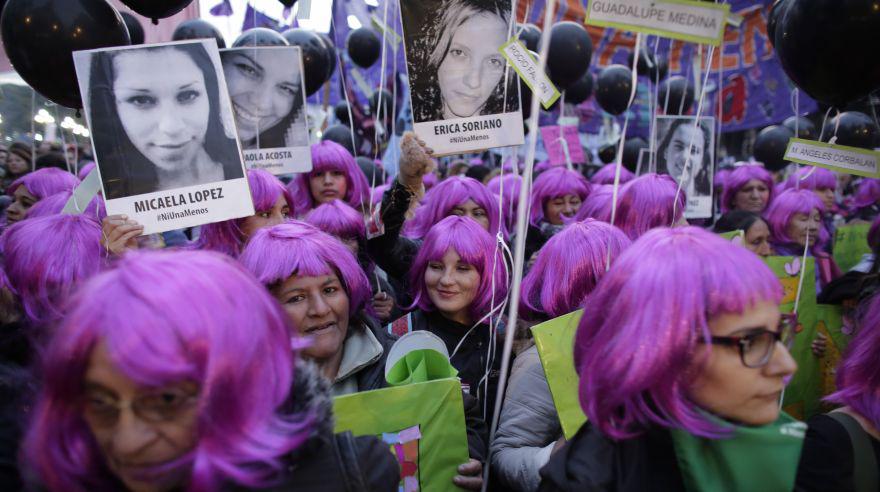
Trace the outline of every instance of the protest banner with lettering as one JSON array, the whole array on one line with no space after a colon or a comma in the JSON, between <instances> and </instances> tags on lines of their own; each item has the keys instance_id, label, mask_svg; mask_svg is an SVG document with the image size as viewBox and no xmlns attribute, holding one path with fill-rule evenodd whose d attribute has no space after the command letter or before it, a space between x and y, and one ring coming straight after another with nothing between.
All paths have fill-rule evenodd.
<instances>
[{"instance_id":1,"label":"protest banner with lettering","mask_svg":"<svg viewBox=\"0 0 880 492\"><path fill-rule=\"evenodd\" d=\"M585 21L589 24L657 35L697 43L709 44L717 46L721 44L727 16L731 7L727 4L717 4L685 0L590 0Z\"/></svg>"},{"instance_id":2,"label":"protest banner with lettering","mask_svg":"<svg viewBox=\"0 0 880 492\"><path fill-rule=\"evenodd\" d=\"M785 160L802 164L816 166L850 174L876 178L880 177L880 152L872 151L864 149L796 138L791 138L785 153Z\"/></svg>"}]
</instances>

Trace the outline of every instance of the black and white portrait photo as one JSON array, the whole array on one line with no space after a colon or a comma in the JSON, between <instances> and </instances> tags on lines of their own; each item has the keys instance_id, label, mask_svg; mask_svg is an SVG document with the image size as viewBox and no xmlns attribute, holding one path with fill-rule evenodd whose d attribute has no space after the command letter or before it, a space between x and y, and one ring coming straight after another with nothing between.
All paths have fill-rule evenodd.
<instances>
[{"instance_id":1,"label":"black and white portrait photo","mask_svg":"<svg viewBox=\"0 0 880 492\"><path fill-rule=\"evenodd\" d=\"M698 124L695 117L683 116L659 116L657 120L653 135L656 151L656 172L670 175L681 184L681 188L687 197L687 208L684 215L688 218L704 218L711 217L712 207L714 156L714 117L701 117Z\"/></svg>"},{"instance_id":2,"label":"black and white portrait photo","mask_svg":"<svg viewBox=\"0 0 880 492\"><path fill-rule=\"evenodd\" d=\"M238 135L243 149L246 168L264 169L275 174L284 174L311 171L308 124L306 117L306 99L303 84L303 72L300 48L286 46L239 47L221 51L221 59L234 114Z\"/></svg>"},{"instance_id":3,"label":"black and white portrait photo","mask_svg":"<svg viewBox=\"0 0 880 492\"><path fill-rule=\"evenodd\" d=\"M144 224L146 233L177 228L181 222L188 224L225 220L252 208L252 203L230 206L242 189L249 194L227 90L216 45L213 41L190 41L186 42L114 48L76 52L74 58L87 119L90 125L94 151L109 214L124 213ZM210 200L201 193L201 189L211 189L216 188ZM213 200L217 206L207 206Z\"/></svg>"},{"instance_id":4,"label":"black and white portrait photo","mask_svg":"<svg viewBox=\"0 0 880 492\"><path fill-rule=\"evenodd\" d=\"M414 120L416 133L438 153L450 153L522 143L522 118L520 113L518 76L498 50L511 36L511 0L402 0L400 4Z\"/></svg>"}]
</instances>

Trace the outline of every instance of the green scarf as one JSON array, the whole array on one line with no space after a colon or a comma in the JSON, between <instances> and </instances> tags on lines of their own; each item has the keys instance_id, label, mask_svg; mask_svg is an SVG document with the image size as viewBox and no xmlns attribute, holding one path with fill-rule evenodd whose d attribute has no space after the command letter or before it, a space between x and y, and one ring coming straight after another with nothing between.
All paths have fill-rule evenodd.
<instances>
[{"instance_id":1,"label":"green scarf","mask_svg":"<svg viewBox=\"0 0 880 492\"><path fill-rule=\"evenodd\" d=\"M807 425L782 412L776 422L761 427L736 426L732 437L719 439L702 438L681 430L671 431L679 467L687 490L691 491L734 492L745 491L790 492L793 488ZM724 425L731 425L713 417L712 419Z\"/></svg>"}]
</instances>

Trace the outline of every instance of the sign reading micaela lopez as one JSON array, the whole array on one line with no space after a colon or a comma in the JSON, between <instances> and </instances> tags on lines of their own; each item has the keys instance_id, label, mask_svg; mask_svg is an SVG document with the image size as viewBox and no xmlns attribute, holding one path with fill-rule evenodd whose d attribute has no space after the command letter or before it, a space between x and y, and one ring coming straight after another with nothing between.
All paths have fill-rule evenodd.
<instances>
[{"instance_id":1,"label":"sign reading micaela lopez","mask_svg":"<svg viewBox=\"0 0 880 492\"><path fill-rule=\"evenodd\" d=\"M465 152L495 147L519 145L524 141L522 119L520 110L518 77L499 51L511 35L511 0L401 0L400 5L414 119L414 130L438 155Z\"/></svg>"},{"instance_id":2,"label":"sign reading micaela lopez","mask_svg":"<svg viewBox=\"0 0 880 492\"><path fill-rule=\"evenodd\" d=\"M231 107L216 43L212 41L185 41L185 42L103 49L75 52L74 59L87 119L90 125L94 152L108 214L124 214L144 225L145 235L252 215L254 210L236 136Z\"/></svg>"}]
</instances>

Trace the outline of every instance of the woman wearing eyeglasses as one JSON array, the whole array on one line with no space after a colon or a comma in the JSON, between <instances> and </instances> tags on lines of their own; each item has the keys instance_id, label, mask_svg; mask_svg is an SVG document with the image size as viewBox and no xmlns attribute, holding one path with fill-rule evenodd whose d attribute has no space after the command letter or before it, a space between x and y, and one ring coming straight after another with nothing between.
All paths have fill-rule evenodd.
<instances>
[{"instance_id":1,"label":"woman wearing eyeglasses","mask_svg":"<svg viewBox=\"0 0 880 492\"><path fill-rule=\"evenodd\" d=\"M778 410L785 379L797 368L785 345L792 335L777 306L783 295L778 280L756 255L697 227L650 230L624 251L586 301L575 341L575 367L580 376L579 401L589 419L568 444L555 454L542 470L542 491L609 490L626 491L733 490L792 491L805 427Z\"/></svg>"}]
</instances>

